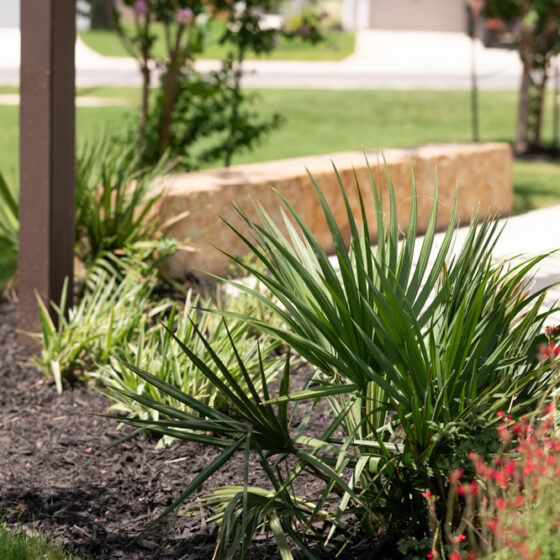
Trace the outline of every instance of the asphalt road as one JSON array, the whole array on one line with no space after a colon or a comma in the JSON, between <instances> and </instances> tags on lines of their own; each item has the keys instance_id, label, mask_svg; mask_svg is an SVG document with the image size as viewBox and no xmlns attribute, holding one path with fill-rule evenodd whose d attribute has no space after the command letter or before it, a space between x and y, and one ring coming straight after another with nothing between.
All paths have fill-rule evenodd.
<instances>
[{"instance_id":1,"label":"asphalt road","mask_svg":"<svg viewBox=\"0 0 560 560\"><path fill-rule=\"evenodd\" d=\"M464 90L471 88L471 79L469 74L430 73L422 74L397 74L380 73L363 69L341 69L337 71L319 68L313 71L290 70L286 68L279 69L274 68L266 69L250 70L245 73L243 82L246 87L254 87L340 89L434 89ZM78 86L106 85L111 86L139 86L141 82L139 72L132 68L124 71L120 68L78 68L76 81ZM516 89L519 85L519 75L508 74L478 75L478 85L480 89ZM0 85L16 85L20 82L18 68L0 68Z\"/></svg>"}]
</instances>

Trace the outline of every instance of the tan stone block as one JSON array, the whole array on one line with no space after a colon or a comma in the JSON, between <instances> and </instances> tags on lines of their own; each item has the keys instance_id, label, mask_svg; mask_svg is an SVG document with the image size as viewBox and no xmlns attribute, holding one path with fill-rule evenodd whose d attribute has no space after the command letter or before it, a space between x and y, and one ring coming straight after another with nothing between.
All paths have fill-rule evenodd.
<instances>
[{"instance_id":1,"label":"tan stone block","mask_svg":"<svg viewBox=\"0 0 560 560\"><path fill-rule=\"evenodd\" d=\"M167 264L168 272L178 278L201 270L218 274L228 272L229 260L212 245L237 257L249 252L242 241L219 217L247 233L242 220L233 205L238 204L250 221L259 221L255 203L262 205L277 224L281 224L283 205L276 191L284 196L307 225L327 252L333 251L332 239L318 199L306 170L310 171L320 188L346 240L351 236L345 206L332 165L333 161L347 193L349 205L357 223L361 227L361 211L355 176L358 180L370 227L372 243L376 240L373 195L365 156L360 152L343 152L330 155L305 157L177 175L164 180L162 186L166 192L159 209L167 220L187 211L189 215L177 222L170 233L179 239L187 239L191 250L178 252ZM411 195L411 165L413 169L417 193L418 215L417 233L425 232L433 200L436 171L438 188L438 229L444 229L449 224L456 195L458 203L457 222L468 223L474 211L482 217L489 213L510 214L513 201L512 176L512 156L510 146L504 143L483 144L438 144L409 149L391 149L384 152L395 193L400 229L405 231L408 225ZM382 193L384 214L389 215L389 200L384 161L378 152L367 152L367 156L375 183Z\"/></svg>"}]
</instances>

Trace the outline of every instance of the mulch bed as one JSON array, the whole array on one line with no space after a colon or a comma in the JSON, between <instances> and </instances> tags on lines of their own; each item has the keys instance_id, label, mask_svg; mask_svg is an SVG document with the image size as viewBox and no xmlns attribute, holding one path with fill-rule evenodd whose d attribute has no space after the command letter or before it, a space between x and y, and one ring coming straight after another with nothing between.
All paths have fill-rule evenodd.
<instances>
[{"instance_id":1,"label":"mulch bed","mask_svg":"<svg viewBox=\"0 0 560 560\"><path fill-rule=\"evenodd\" d=\"M168 527L162 524L132 543L144 527L179 496L188 481L205 467L214 455L214 450L196 445L174 445L161 451L155 449L155 440L139 436L103 453L97 453L126 434L127 427L117 431L117 421L93 415L106 412L109 401L95 390L82 384L72 387L66 382L62 395L58 395L52 383L44 381L40 373L23 365L29 358L29 351L17 345L15 306L4 301L0 306L0 503L0 515L8 524L17 523L29 533L39 532L50 537L67 551L97 559L163 559L206 560L212 557L215 538L201 516L179 516L166 535ZM233 477L223 470L212 478L216 485L233 483Z\"/></svg>"},{"instance_id":2,"label":"mulch bed","mask_svg":"<svg viewBox=\"0 0 560 560\"><path fill-rule=\"evenodd\" d=\"M29 358L29 351L17 345L15 305L0 301L0 471L0 520L21 527L29 534L42 533L68 551L92 559L117 559L208 560L212 558L215 542L215 528L207 525L202 514L192 516L180 515L172 524L164 522L136 540L140 532L180 495L187 483L217 455L214 450L199 445L179 443L162 450L155 450L155 441L145 436L138 436L104 452L98 453L122 437L128 428L117 430L117 421L94 415L106 411L110 401L86 384L65 384L63 393L58 395L52 382L45 381L40 373L23 365ZM244 457L239 456L212 477L204 491L223 485L239 484ZM380 558L373 547L367 546L345 558ZM268 484L255 470L253 484ZM194 497L186 506L196 504ZM269 550L268 558L276 558Z\"/></svg>"}]
</instances>

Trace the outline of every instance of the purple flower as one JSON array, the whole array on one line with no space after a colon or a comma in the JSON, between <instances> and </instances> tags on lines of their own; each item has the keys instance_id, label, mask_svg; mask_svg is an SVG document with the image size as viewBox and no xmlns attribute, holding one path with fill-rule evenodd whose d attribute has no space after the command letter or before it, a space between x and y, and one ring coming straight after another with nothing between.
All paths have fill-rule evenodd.
<instances>
[{"instance_id":1,"label":"purple flower","mask_svg":"<svg viewBox=\"0 0 560 560\"><path fill-rule=\"evenodd\" d=\"M297 31L300 37L305 38L309 36L310 35L311 27L307 24L305 23L300 25Z\"/></svg>"},{"instance_id":2,"label":"purple flower","mask_svg":"<svg viewBox=\"0 0 560 560\"><path fill-rule=\"evenodd\" d=\"M175 19L178 24L183 25L190 23L192 20L194 15L192 10L188 7L187 8L179 9L175 15Z\"/></svg>"},{"instance_id":3,"label":"purple flower","mask_svg":"<svg viewBox=\"0 0 560 560\"><path fill-rule=\"evenodd\" d=\"M136 14L141 16L146 15L146 14L148 10L148 6L145 0L136 0L134 3L134 10Z\"/></svg>"},{"instance_id":4,"label":"purple flower","mask_svg":"<svg viewBox=\"0 0 560 560\"><path fill-rule=\"evenodd\" d=\"M320 19L328 19L330 16L329 12L327 11L323 11L320 15Z\"/></svg>"}]
</instances>

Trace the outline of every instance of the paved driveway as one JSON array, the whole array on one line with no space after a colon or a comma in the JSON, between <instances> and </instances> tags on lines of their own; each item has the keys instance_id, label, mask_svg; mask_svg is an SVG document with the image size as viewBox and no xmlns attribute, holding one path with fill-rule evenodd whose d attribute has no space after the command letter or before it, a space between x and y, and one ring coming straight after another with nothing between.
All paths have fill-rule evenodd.
<instances>
[{"instance_id":1,"label":"paved driveway","mask_svg":"<svg viewBox=\"0 0 560 560\"><path fill-rule=\"evenodd\" d=\"M246 61L244 84L255 87L355 88L413 88L468 89L470 85L470 74L473 53L475 58L480 87L484 89L516 89L519 83L520 63L517 53L499 49L487 49L478 41L473 45L468 37L460 33L376 31L367 30L357 32L356 49L354 54L340 62L281 61ZM128 58L103 57L90 49L78 39L76 51L77 84L82 86L103 85L138 85L141 79L135 62ZM0 84L17 85L19 78L19 29L0 29ZM197 68L203 71L217 69L219 61L197 61Z\"/></svg>"}]
</instances>

